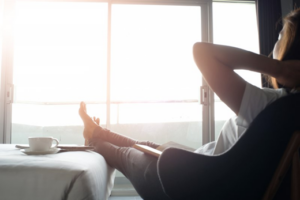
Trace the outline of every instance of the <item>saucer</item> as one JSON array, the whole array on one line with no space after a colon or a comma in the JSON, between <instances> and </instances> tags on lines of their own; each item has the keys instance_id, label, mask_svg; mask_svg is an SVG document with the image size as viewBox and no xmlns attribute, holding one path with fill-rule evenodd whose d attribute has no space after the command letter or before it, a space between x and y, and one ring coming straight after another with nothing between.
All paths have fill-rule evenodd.
<instances>
[{"instance_id":1,"label":"saucer","mask_svg":"<svg viewBox=\"0 0 300 200\"><path fill-rule=\"evenodd\" d=\"M29 148L25 149L20 149L20 151L28 155L39 155L50 154L54 154L60 151L62 149L58 148L52 148L46 151L34 151Z\"/></svg>"}]
</instances>

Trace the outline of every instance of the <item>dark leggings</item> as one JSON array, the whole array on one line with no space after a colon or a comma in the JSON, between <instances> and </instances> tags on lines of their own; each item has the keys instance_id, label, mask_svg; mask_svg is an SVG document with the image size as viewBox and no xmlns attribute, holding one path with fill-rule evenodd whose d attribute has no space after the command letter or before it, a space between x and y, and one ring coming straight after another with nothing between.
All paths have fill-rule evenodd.
<instances>
[{"instance_id":1,"label":"dark leggings","mask_svg":"<svg viewBox=\"0 0 300 200\"><path fill-rule=\"evenodd\" d=\"M146 141L138 141L102 128L97 126L93 134L93 138L91 144L95 147L95 151L102 155L106 160L109 165L123 173L131 182L138 193L143 199L148 200L152 200L169 199L167 195L164 192L160 181L158 176L157 169L157 158L146 154L131 147L135 144L141 144L149 146L156 149L159 145L152 142Z\"/></svg>"}]
</instances>

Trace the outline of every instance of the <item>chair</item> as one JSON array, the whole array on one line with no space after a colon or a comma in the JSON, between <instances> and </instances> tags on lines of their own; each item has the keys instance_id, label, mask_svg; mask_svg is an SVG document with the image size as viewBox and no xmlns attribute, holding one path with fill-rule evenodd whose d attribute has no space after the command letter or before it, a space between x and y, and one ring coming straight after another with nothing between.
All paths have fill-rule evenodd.
<instances>
[{"instance_id":1,"label":"chair","mask_svg":"<svg viewBox=\"0 0 300 200\"><path fill-rule=\"evenodd\" d=\"M277 100L269 106L257 116L248 129L233 147L223 154L215 156L210 156L198 154L175 148L169 148L163 152L158 161L158 171L161 182L165 192L171 199L223 200L225 199L236 200L251 200L262 199L264 200L273 199L274 195L293 160L292 179L292 186L293 190L291 198L299 200L300 183L299 168L299 155L298 151L300 144L299 134L300 126L300 94L293 94Z\"/></svg>"}]
</instances>

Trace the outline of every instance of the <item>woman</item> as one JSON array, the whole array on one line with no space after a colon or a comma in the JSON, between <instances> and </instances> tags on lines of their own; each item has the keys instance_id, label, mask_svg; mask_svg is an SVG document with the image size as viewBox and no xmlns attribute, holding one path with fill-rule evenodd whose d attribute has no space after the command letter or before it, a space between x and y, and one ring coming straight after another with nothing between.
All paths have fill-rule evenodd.
<instances>
[{"instance_id":1,"label":"woman","mask_svg":"<svg viewBox=\"0 0 300 200\"><path fill-rule=\"evenodd\" d=\"M289 14L284 20L284 26L278 41L275 45L273 52L273 59L269 58L236 48L205 43L198 43L194 45L194 58L196 63L204 78L212 89L236 114L236 116L227 121L224 126L219 137L216 141L199 148L195 152L205 154L214 155L222 153L232 147L249 126L253 120L264 108L275 100L299 89L300 83L300 61L295 61L300 59L300 28L298 28L300 20L300 8ZM143 153L131 147L135 144L144 144L156 148L160 145L150 142L141 142L112 132L99 126L100 119L96 118L92 119L86 113L86 107L84 103L81 103L79 113L84 123L84 138L94 146L96 151L105 157L108 164L122 172L132 183L135 188L142 198L147 199L168 199L168 196L164 193L157 173L156 158ZM236 69L245 69L270 75L274 88L278 88L278 83L284 87L277 89L260 89L246 82L233 71Z\"/></svg>"}]
</instances>

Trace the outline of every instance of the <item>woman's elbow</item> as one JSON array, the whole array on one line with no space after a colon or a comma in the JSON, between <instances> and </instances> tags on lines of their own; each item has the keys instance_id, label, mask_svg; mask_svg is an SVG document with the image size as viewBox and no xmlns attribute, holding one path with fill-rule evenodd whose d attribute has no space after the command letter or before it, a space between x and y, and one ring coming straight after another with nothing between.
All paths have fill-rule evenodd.
<instances>
[{"instance_id":1,"label":"woman's elbow","mask_svg":"<svg viewBox=\"0 0 300 200\"><path fill-rule=\"evenodd\" d=\"M199 54L199 53L203 54L204 53L209 52L213 45L214 44L203 42L198 42L194 44L193 49L194 56Z\"/></svg>"},{"instance_id":2,"label":"woman's elbow","mask_svg":"<svg viewBox=\"0 0 300 200\"><path fill-rule=\"evenodd\" d=\"M198 67L202 64L201 63L205 62L205 61L211 54L210 55L211 49L210 51L212 44L202 42L198 42L194 44L193 49L193 53L194 59Z\"/></svg>"},{"instance_id":3,"label":"woman's elbow","mask_svg":"<svg viewBox=\"0 0 300 200\"><path fill-rule=\"evenodd\" d=\"M194 44L193 47L193 53L195 57L195 54L197 54L197 52L201 49L203 45L202 44L204 43L200 42L198 42Z\"/></svg>"}]
</instances>

